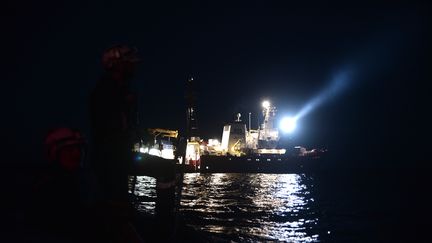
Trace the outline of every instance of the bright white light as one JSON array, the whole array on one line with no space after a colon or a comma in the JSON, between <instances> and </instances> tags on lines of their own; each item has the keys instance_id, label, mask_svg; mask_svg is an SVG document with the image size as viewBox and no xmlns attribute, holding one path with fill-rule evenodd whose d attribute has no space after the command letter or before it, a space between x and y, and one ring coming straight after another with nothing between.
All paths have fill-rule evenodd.
<instances>
[{"instance_id":1,"label":"bright white light","mask_svg":"<svg viewBox=\"0 0 432 243\"><path fill-rule=\"evenodd\" d=\"M151 155L158 156L158 157L162 157L161 152L160 150L155 148L151 148L148 153Z\"/></svg>"},{"instance_id":2,"label":"bright white light","mask_svg":"<svg viewBox=\"0 0 432 243\"><path fill-rule=\"evenodd\" d=\"M280 125L281 130L286 133L291 133L295 130L296 126L296 119L292 117L286 117L281 120Z\"/></svg>"},{"instance_id":3,"label":"bright white light","mask_svg":"<svg viewBox=\"0 0 432 243\"><path fill-rule=\"evenodd\" d=\"M209 139L208 142L208 146L219 146L220 144L218 140L219 139Z\"/></svg>"},{"instance_id":4,"label":"bright white light","mask_svg":"<svg viewBox=\"0 0 432 243\"><path fill-rule=\"evenodd\" d=\"M264 100L262 104L263 108L264 108L268 109L270 106L270 102L266 100L265 101Z\"/></svg>"}]
</instances>

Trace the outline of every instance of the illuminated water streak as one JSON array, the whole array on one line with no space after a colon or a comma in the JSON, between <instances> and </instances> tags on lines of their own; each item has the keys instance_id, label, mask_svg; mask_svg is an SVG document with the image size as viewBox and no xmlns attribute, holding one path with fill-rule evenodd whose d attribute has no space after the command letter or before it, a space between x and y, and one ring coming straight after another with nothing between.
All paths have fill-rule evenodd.
<instances>
[{"instance_id":1,"label":"illuminated water streak","mask_svg":"<svg viewBox=\"0 0 432 243\"><path fill-rule=\"evenodd\" d=\"M194 174L185 176L185 185L182 202L182 212L188 216L188 220L193 227L202 231L211 233L223 238L238 241L252 241L273 240L301 242L317 242L319 236L314 229L318 220L311 207L314 201L310 194L308 186L303 183L304 176L293 174Z\"/></svg>"},{"instance_id":2,"label":"illuminated water streak","mask_svg":"<svg viewBox=\"0 0 432 243\"><path fill-rule=\"evenodd\" d=\"M258 241L275 240L293 242L316 242L320 240L317 228L318 219L314 207L314 199L310 192L311 178L304 175L290 174L227 174L223 173L209 174L190 173L185 174L181 205L181 210L184 218L189 225L198 230L228 240L253 242ZM155 180L149 177L138 177L136 195L155 197ZM142 202L138 204L140 211L150 213L154 208L154 203Z\"/></svg>"},{"instance_id":3,"label":"illuminated water streak","mask_svg":"<svg viewBox=\"0 0 432 243\"><path fill-rule=\"evenodd\" d=\"M152 177L144 176L137 176L137 180L135 189L134 193L136 196L145 197L151 200L143 200L136 204L137 209L142 212L150 214L155 214L156 189L156 179ZM132 181L132 177L130 177L129 180Z\"/></svg>"}]
</instances>

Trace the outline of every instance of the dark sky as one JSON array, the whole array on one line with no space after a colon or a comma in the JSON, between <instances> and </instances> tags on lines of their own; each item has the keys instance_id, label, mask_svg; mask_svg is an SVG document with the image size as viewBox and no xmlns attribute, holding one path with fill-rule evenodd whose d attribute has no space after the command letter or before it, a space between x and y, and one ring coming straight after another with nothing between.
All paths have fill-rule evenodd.
<instances>
[{"instance_id":1,"label":"dark sky","mask_svg":"<svg viewBox=\"0 0 432 243\"><path fill-rule=\"evenodd\" d=\"M102 51L113 44L122 43L137 46L144 61L140 67L134 86L139 95L143 126L183 129L185 122L184 82L192 75L197 81L199 95L198 106L199 126L204 137L221 136L223 123L232 120L237 112L242 112L244 119L252 111L255 127L261 101L265 98L272 100L281 114L297 112L330 84L334 75L349 68L354 71L343 89L299 121L299 129L292 138L298 143L310 146L327 147L341 158L338 163L378 165L399 164L424 165L430 127L428 121L429 104L427 84L430 79L427 63L430 39L427 32L430 27L430 5L425 2L353 2L333 3L308 1L301 5L286 2L282 4L270 1L236 3L215 1L211 3L178 1L156 4L121 1L109 4L97 1L62 3L58 1L15 1L6 5L2 19L3 65L2 113L3 133L7 161L24 160L38 161L43 135L49 128L61 125L76 127L88 134L87 97L102 73L100 58ZM353 161L343 160L347 156Z\"/></svg>"}]
</instances>

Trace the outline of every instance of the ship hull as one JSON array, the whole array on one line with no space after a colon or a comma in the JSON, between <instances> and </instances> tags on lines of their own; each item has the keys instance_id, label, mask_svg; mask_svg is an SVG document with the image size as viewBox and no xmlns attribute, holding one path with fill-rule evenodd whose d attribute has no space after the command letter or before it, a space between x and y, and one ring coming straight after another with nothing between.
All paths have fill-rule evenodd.
<instances>
[{"instance_id":1,"label":"ship hull","mask_svg":"<svg viewBox=\"0 0 432 243\"><path fill-rule=\"evenodd\" d=\"M201 164L199 170L202 173L303 173L312 171L319 168L321 157L315 156L295 156L273 155L259 155L235 157L236 156L223 156L203 155L201 158Z\"/></svg>"}]
</instances>

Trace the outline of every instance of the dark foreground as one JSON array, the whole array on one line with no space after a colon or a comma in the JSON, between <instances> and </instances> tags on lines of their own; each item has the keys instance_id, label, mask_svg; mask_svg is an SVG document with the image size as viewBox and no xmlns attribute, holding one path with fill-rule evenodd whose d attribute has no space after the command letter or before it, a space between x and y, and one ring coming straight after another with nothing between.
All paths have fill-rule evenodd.
<instances>
[{"instance_id":1,"label":"dark foreground","mask_svg":"<svg viewBox=\"0 0 432 243\"><path fill-rule=\"evenodd\" d=\"M104 212L104 205L99 205L86 210L82 214L90 216L80 217L74 217L75 210L67 208L73 204L59 205L54 202L55 208L43 208L44 211L38 213L39 208L32 207L35 198L31 191L40 180L40 176L46 172L48 167L44 166L15 166L2 169L2 175L3 201L0 213L1 213L0 242L118 242L111 239L114 234L106 235L107 219L104 214L108 214L108 211ZM139 236L145 242L207 242L206 237L199 232L190 227L185 224L183 219L180 215L174 220L170 222L166 222L167 227L162 227L165 222L160 222L153 213L144 213L137 210L129 217L129 223ZM47 196L54 201L58 199L58 203L66 201L60 195L65 194L59 191L59 195L53 195ZM119 234L127 236L132 236L135 234L127 234L131 230L120 227ZM130 197L134 205L142 199L138 194L135 196L131 194ZM125 238L123 242L135 242ZM58 219L58 222L50 222L53 218ZM175 223L175 227L168 227L171 223Z\"/></svg>"}]
</instances>

